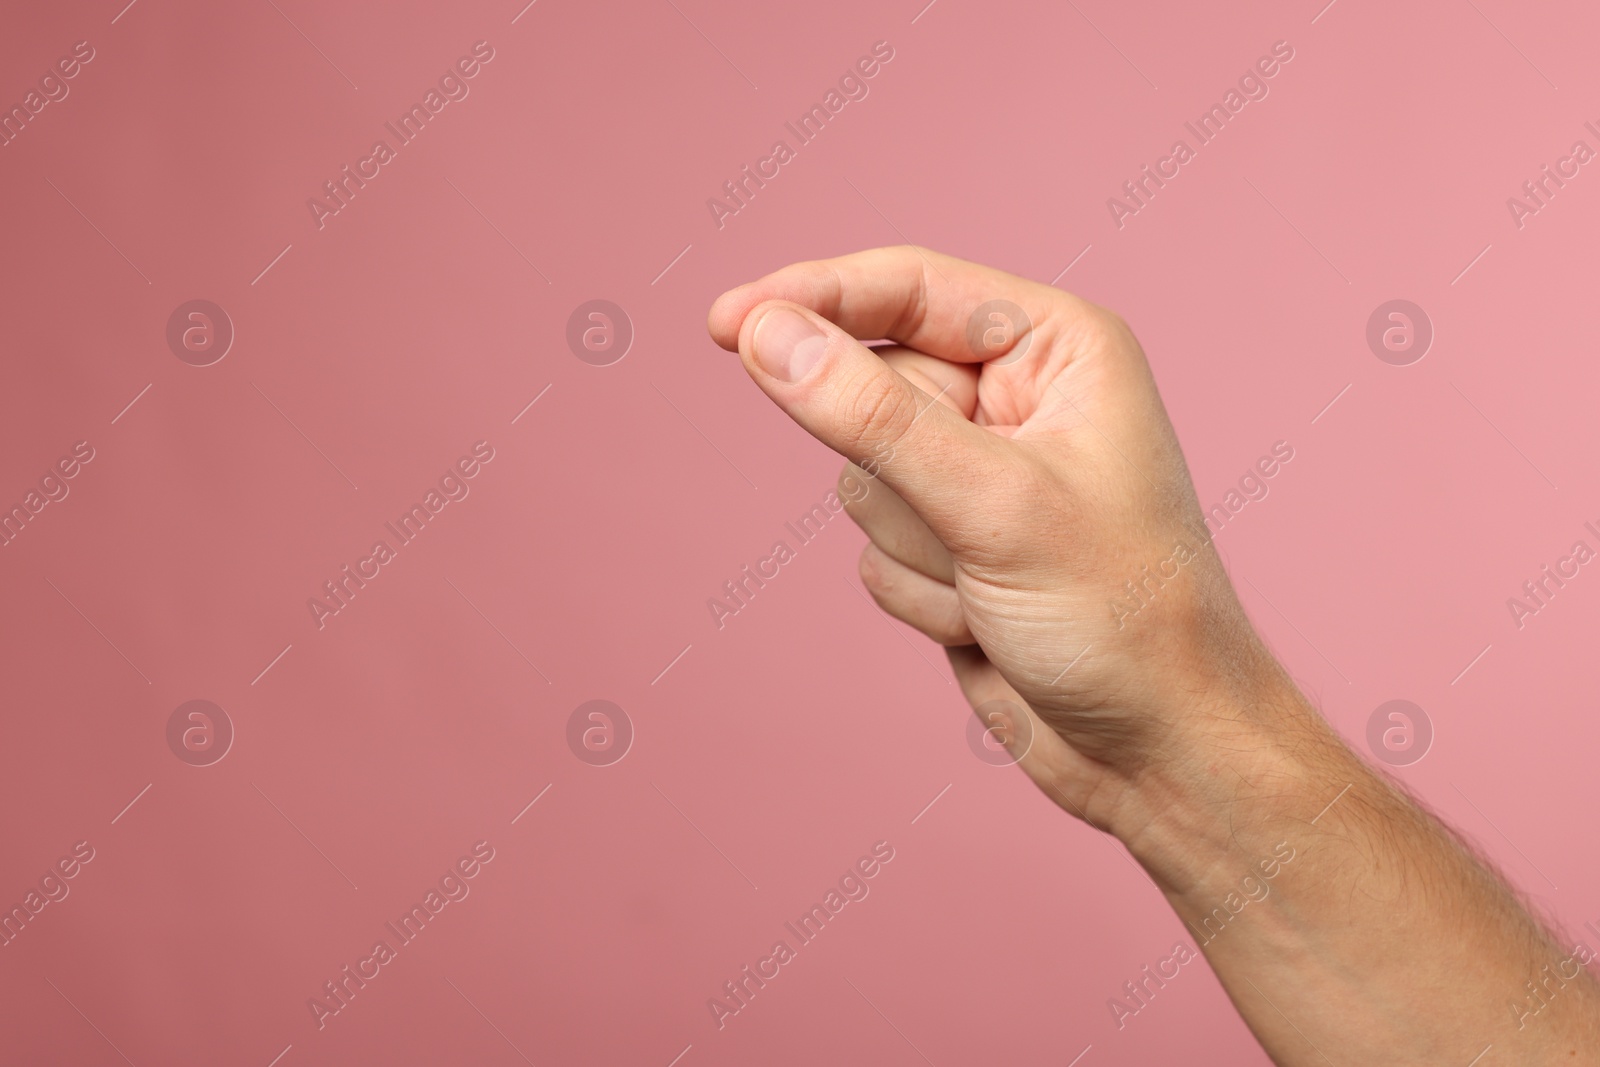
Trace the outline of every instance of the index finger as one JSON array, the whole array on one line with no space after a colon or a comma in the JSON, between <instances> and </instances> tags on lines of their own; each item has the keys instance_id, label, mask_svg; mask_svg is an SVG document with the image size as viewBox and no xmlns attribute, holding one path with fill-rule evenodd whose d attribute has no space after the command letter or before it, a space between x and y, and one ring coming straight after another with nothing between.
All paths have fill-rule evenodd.
<instances>
[{"instance_id":1,"label":"index finger","mask_svg":"<svg viewBox=\"0 0 1600 1067\"><path fill-rule=\"evenodd\" d=\"M708 316L708 328L717 345L736 351L740 325L750 310L766 300L780 299L806 306L862 341L885 338L952 362L972 363L1004 358L1020 348L1048 344L1064 325L1093 308L1089 302L1049 285L916 246L904 245L867 250L835 258L799 262L726 292L715 301Z\"/></svg>"}]
</instances>

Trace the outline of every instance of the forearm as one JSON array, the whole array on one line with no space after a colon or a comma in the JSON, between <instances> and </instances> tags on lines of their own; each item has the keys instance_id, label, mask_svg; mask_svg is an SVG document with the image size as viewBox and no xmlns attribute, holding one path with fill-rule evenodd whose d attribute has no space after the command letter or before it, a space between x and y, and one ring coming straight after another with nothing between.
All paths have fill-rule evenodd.
<instances>
[{"instance_id":1,"label":"forearm","mask_svg":"<svg viewBox=\"0 0 1600 1067\"><path fill-rule=\"evenodd\" d=\"M1279 1064L1469 1064L1492 1044L1482 1063L1600 1064L1600 993L1583 965L1591 953L1554 941L1502 883L1445 828L1353 755L1290 686L1279 684L1277 697L1218 717L1212 741L1184 766L1147 774L1134 788L1118 832L1157 881L1262 1044Z\"/></svg>"}]
</instances>

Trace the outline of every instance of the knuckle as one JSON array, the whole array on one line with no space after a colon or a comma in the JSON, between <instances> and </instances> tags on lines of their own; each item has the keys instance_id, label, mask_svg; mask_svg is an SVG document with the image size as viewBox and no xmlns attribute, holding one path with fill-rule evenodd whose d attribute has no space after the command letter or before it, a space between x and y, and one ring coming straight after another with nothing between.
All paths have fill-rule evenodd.
<instances>
[{"instance_id":1,"label":"knuckle","mask_svg":"<svg viewBox=\"0 0 1600 1067\"><path fill-rule=\"evenodd\" d=\"M1097 310L1103 327L1108 331L1114 333L1130 333L1131 331L1125 319L1115 310L1105 306L1099 306Z\"/></svg>"},{"instance_id":2,"label":"knuckle","mask_svg":"<svg viewBox=\"0 0 1600 1067\"><path fill-rule=\"evenodd\" d=\"M863 549L858 561L858 572L865 587L876 597L878 593L878 588L882 579L882 568L877 556L877 551L874 545L870 543Z\"/></svg>"},{"instance_id":3,"label":"knuckle","mask_svg":"<svg viewBox=\"0 0 1600 1067\"><path fill-rule=\"evenodd\" d=\"M1117 313L1106 307L1094 304L1084 317L1082 328L1085 338L1098 347L1109 347L1115 344L1127 328L1125 323Z\"/></svg>"},{"instance_id":4,"label":"knuckle","mask_svg":"<svg viewBox=\"0 0 1600 1067\"><path fill-rule=\"evenodd\" d=\"M1143 353L1130 325L1117 311L1095 304L1085 324L1084 335L1091 344L1094 351L1132 358Z\"/></svg>"},{"instance_id":5,"label":"knuckle","mask_svg":"<svg viewBox=\"0 0 1600 1067\"><path fill-rule=\"evenodd\" d=\"M862 381L849 400L848 415L854 438L852 443L857 453L880 452L885 448L892 449L904 434L915 414L913 402L906 389L892 375L876 374Z\"/></svg>"},{"instance_id":6,"label":"knuckle","mask_svg":"<svg viewBox=\"0 0 1600 1067\"><path fill-rule=\"evenodd\" d=\"M899 567L884 563L891 558L873 543L864 548L859 561L859 571L864 585L881 610L917 630L936 643L948 647L972 644L974 639L959 605L952 594L948 602L936 596L930 598L925 590L919 591L919 584Z\"/></svg>"}]
</instances>

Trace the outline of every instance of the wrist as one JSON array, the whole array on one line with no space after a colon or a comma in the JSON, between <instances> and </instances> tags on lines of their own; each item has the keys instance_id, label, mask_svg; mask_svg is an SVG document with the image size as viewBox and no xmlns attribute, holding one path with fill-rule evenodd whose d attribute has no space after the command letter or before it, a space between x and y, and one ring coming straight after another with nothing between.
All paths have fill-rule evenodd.
<instances>
[{"instance_id":1,"label":"wrist","mask_svg":"<svg viewBox=\"0 0 1600 1067\"><path fill-rule=\"evenodd\" d=\"M1368 779L1368 771L1285 677L1252 691L1198 700L1183 710L1184 736L1149 762L1122 791L1109 827L1169 896L1210 900L1235 888L1241 877L1304 846L1332 806L1348 799L1347 788Z\"/></svg>"}]
</instances>

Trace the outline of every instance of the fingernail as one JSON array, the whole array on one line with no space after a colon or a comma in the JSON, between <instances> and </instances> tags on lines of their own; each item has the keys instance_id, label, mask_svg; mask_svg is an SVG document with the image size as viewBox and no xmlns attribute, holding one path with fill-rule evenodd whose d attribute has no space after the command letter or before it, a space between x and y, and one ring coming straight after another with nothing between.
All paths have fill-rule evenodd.
<instances>
[{"instance_id":1,"label":"fingernail","mask_svg":"<svg viewBox=\"0 0 1600 1067\"><path fill-rule=\"evenodd\" d=\"M767 312L757 324L753 341L757 361L767 373L782 381L793 382L801 380L819 360L826 348L826 338L809 320L792 309L780 307Z\"/></svg>"}]
</instances>

